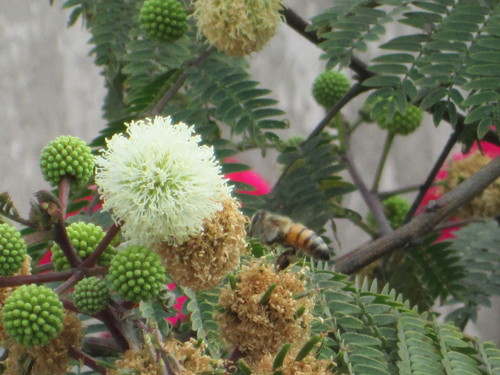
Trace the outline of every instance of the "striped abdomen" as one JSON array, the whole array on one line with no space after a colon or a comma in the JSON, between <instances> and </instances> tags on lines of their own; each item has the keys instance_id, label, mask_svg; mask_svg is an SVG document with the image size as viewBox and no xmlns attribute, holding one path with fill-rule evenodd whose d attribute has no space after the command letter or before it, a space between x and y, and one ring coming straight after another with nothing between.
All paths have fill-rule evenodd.
<instances>
[{"instance_id":1,"label":"striped abdomen","mask_svg":"<svg viewBox=\"0 0 500 375\"><path fill-rule=\"evenodd\" d=\"M293 246L305 252L314 258L322 260L329 260L330 256L330 251L324 240L313 231L301 224L296 223L293 224L285 235L284 239L284 243L288 245Z\"/></svg>"}]
</instances>

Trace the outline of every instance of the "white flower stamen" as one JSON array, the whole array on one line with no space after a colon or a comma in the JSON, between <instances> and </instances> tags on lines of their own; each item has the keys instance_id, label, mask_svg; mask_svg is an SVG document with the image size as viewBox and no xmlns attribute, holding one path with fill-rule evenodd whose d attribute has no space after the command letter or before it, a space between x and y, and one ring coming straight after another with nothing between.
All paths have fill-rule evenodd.
<instances>
[{"instance_id":1,"label":"white flower stamen","mask_svg":"<svg viewBox=\"0 0 500 375\"><path fill-rule=\"evenodd\" d=\"M199 144L202 138L194 133L194 128L183 123L172 124L171 119L157 116L154 120L148 119L129 123L126 134L117 134L107 141L107 150L96 158L96 182L99 187L99 192L104 200L103 209L112 211L114 219L123 221L122 230L126 238L147 246L157 242L168 242L174 244L180 244L186 241L189 236L199 234L203 228L203 220L222 208L221 199L232 191L221 174L221 168L214 156L213 148Z\"/></svg>"}]
</instances>

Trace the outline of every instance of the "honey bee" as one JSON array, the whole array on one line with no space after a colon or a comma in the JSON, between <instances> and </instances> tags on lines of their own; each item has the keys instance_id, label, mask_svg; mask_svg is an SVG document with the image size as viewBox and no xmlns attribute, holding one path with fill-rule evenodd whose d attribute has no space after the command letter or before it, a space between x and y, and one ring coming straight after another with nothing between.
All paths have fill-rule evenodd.
<instances>
[{"instance_id":1,"label":"honey bee","mask_svg":"<svg viewBox=\"0 0 500 375\"><path fill-rule=\"evenodd\" d=\"M284 216L275 214L265 210L257 210L252 218L249 236L258 238L263 244L270 245L281 244L287 246L291 246L292 250L284 253L278 260L278 265L280 269L286 268L290 262L286 259L287 255L292 254L298 249L316 259L323 260L330 260L330 249L321 237L301 223L294 222L291 218Z\"/></svg>"}]
</instances>

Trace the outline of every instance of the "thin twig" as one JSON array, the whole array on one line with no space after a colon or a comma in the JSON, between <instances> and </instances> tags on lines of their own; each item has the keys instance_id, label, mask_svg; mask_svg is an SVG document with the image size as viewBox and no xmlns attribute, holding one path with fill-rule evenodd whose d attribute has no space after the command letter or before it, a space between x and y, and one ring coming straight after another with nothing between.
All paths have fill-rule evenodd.
<instances>
[{"instance_id":1,"label":"thin twig","mask_svg":"<svg viewBox=\"0 0 500 375\"><path fill-rule=\"evenodd\" d=\"M312 43L319 46L326 39L319 38L315 32L311 31L307 31L307 29L310 24L291 9L287 7L283 7L280 12L284 17L286 22L290 27ZM351 56L351 61L349 67L357 73L359 81L363 81L370 77L374 76L375 74L367 70L367 65L363 62L354 56Z\"/></svg>"},{"instance_id":2,"label":"thin twig","mask_svg":"<svg viewBox=\"0 0 500 375\"><path fill-rule=\"evenodd\" d=\"M381 192L378 193L378 196L382 199L384 199L392 196L397 195L414 192L419 190L421 187L421 185L412 185L408 186L392 190Z\"/></svg>"},{"instance_id":3,"label":"thin twig","mask_svg":"<svg viewBox=\"0 0 500 375\"><path fill-rule=\"evenodd\" d=\"M51 272L39 274L31 275L26 275L12 276L0 277L0 288L18 286L26 284L43 284L48 282L65 281L76 271L72 269L58 272Z\"/></svg>"},{"instance_id":4,"label":"thin twig","mask_svg":"<svg viewBox=\"0 0 500 375\"><path fill-rule=\"evenodd\" d=\"M402 249L421 240L421 237L433 230L437 224L448 218L460 207L468 202L480 193L500 176L500 157L497 157L488 164L458 186L435 201L430 202L426 207L425 212L414 218L411 222L384 236L376 240L370 242L346 254L339 256L334 259L335 265L335 270L342 273L351 274L374 261L397 250Z\"/></svg>"},{"instance_id":5,"label":"thin twig","mask_svg":"<svg viewBox=\"0 0 500 375\"><path fill-rule=\"evenodd\" d=\"M71 267L75 268L79 266L81 262L81 260L73 246L69 238L64 222L58 222L54 224L55 234L55 241L59 246L67 259Z\"/></svg>"},{"instance_id":6,"label":"thin twig","mask_svg":"<svg viewBox=\"0 0 500 375\"><path fill-rule=\"evenodd\" d=\"M366 91L370 88L364 87L359 83L355 83L349 90L338 102L336 102L332 108L330 108L325 116L310 134L305 142L306 142L320 134L329 123L334 116L339 113L342 108L354 98L365 91Z\"/></svg>"},{"instance_id":7,"label":"thin twig","mask_svg":"<svg viewBox=\"0 0 500 375\"><path fill-rule=\"evenodd\" d=\"M69 278L62 284L57 287L54 291L59 295L63 294L65 292L70 289L86 276L85 275L85 274L82 270L78 269L74 269L71 271L74 271L73 275Z\"/></svg>"},{"instance_id":8,"label":"thin twig","mask_svg":"<svg viewBox=\"0 0 500 375\"><path fill-rule=\"evenodd\" d=\"M449 154L454 146L457 142L465 126L463 122L459 122L456 127L454 132L450 136L429 174L426 180L419 190L419 193L413 203L405 218L405 223L409 222L413 216L420 205L425 195L434 182L437 175L448 157Z\"/></svg>"},{"instance_id":9,"label":"thin twig","mask_svg":"<svg viewBox=\"0 0 500 375\"><path fill-rule=\"evenodd\" d=\"M68 346L68 354L73 358L78 361L84 362L82 363L95 371L100 373L101 374L105 375L107 371L105 367L100 364L93 358L79 349L75 348L71 346Z\"/></svg>"},{"instance_id":10,"label":"thin twig","mask_svg":"<svg viewBox=\"0 0 500 375\"><path fill-rule=\"evenodd\" d=\"M106 326L112 337L115 339L121 350L123 352L129 349L129 344L124 334L122 333L120 324L114 313L112 311L108 305L103 311L93 316L95 317L103 322Z\"/></svg>"},{"instance_id":11,"label":"thin twig","mask_svg":"<svg viewBox=\"0 0 500 375\"><path fill-rule=\"evenodd\" d=\"M81 263L80 267L85 268L89 268L94 266L97 262L99 258L109 245L111 242L119 232L121 227L119 224L113 223L111 227L107 230L106 234L99 243L96 247L94 251Z\"/></svg>"},{"instance_id":12,"label":"thin twig","mask_svg":"<svg viewBox=\"0 0 500 375\"><path fill-rule=\"evenodd\" d=\"M178 91L182 86L187 78L189 77L189 73L182 73L177 79L174 83L169 89L157 103L145 116L152 116L159 115L167 104L171 99ZM182 69L186 69L198 65L207 58L216 50L215 47L211 46L202 52L195 60L188 63Z\"/></svg>"},{"instance_id":13,"label":"thin twig","mask_svg":"<svg viewBox=\"0 0 500 375\"><path fill-rule=\"evenodd\" d=\"M371 191L374 193L378 193L379 184L381 179L385 164L395 136L394 134L388 132L386 138L384 145L382 154L378 166L374 180L373 186Z\"/></svg>"}]
</instances>

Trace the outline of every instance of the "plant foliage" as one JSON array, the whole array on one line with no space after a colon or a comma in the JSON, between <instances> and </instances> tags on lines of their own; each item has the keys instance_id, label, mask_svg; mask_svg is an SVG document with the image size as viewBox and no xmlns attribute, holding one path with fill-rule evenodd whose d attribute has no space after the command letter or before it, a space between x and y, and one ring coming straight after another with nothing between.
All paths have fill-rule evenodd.
<instances>
[{"instance_id":1,"label":"plant foliage","mask_svg":"<svg viewBox=\"0 0 500 375\"><path fill-rule=\"evenodd\" d=\"M500 90L500 1L487 0L337 0L307 23L284 4L279 17L320 48L328 69L350 69L356 84L331 108L308 136L285 138L282 131L293 124L265 82L256 81L250 73L250 59L231 56L211 45L191 16L187 33L175 42L163 43L149 39L140 26L139 16L142 0L63 0L62 7L71 10L68 26L80 20L90 33L91 56L101 72L107 93L102 107L105 126L92 142L96 154L106 147L106 139L126 130L126 124L146 117L171 116L174 122L192 124L205 145L211 146L234 187L249 222L255 210L264 209L291 217L288 223L270 229L272 239L248 238L249 252L242 255L242 263L288 264L282 258L299 249L311 255L322 239L329 244L336 239L338 222L343 218L370 235L374 243L386 243L385 258L350 249L351 243L340 247L349 259L357 260L353 274L372 261L354 280L333 270L345 261L342 255L327 263L297 257L288 270L306 285L306 291L292 298L312 298L311 328L299 346L286 341L271 359L272 375L289 375L292 367L312 360L328 364L322 373L361 375L500 374L500 350L492 343L484 343L461 332L469 320L476 321L480 306L489 306L492 296L500 295L500 225L492 218L465 218L474 222L457 229L451 241L440 241L440 231L412 227L412 219L456 143L460 141L465 147L485 148L484 140L499 146L500 120L499 100ZM68 374L117 374L116 361L140 351L143 368L120 368L119 374L153 373L176 374L196 361L205 355L213 369L202 373L264 374L246 354L222 339L219 313L230 313L237 322L237 313L219 306L222 287L236 290L242 268L234 270L218 287L203 291L180 288L187 300L177 323L173 322L175 294L167 289L151 301L132 304L113 295L108 307L91 317L79 314L85 329L82 349L63 347L73 359ZM36 193L29 219L22 219L8 193L0 194L0 216L22 225L32 262L30 271L0 278L0 308L11 289L23 283L46 284L57 292L66 309L77 312L69 292L76 282L91 274L106 278L107 267L79 261L64 227L70 223L84 221L109 229L96 249L104 249L111 243L120 250L119 221L114 223L109 212L100 212L98 189L91 188L69 194L63 178L59 191ZM431 114L436 125L446 120L451 126L449 139L408 214L408 222L393 233L379 200L395 193L377 189L394 136L389 133L371 189L355 168L356 153L367 152L351 148L350 137L382 113L388 121L397 112L404 112L410 103ZM267 157L279 164L280 172L270 192L262 196L246 195L253 187L230 174L251 169L238 159L248 150L256 157ZM37 264L47 253L55 241L76 266L67 272L52 272L53 264ZM344 196L358 190L381 231L377 233L361 214L346 206ZM9 357L18 351L0 329L0 344L9 348L0 354L0 374L13 375ZM370 94L355 120L340 115L342 106L367 90ZM258 298L258 311L271 312L279 286L273 282ZM166 338L179 340L190 353L188 360L165 349ZM36 360L27 351L18 358L24 375L35 374ZM422 209L422 216L442 211L442 221L450 216L446 199ZM456 305L444 323L438 322L435 303ZM408 241L400 247L391 245L410 228L414 228ZM357 55L371 48L376 56L369 62L360 61ZM188 13L194 13L195 0L180 0ZM485 206L498 204L499 196L487 194ZM266 253L267 244L285 254ZM452 196L464 205L472 197L465 197ZM224 26L241 26L233 18ZM213 239L214 248L226 238ZM298 319L305 309L292 318Z\"/></svg>"}]
</instances>

